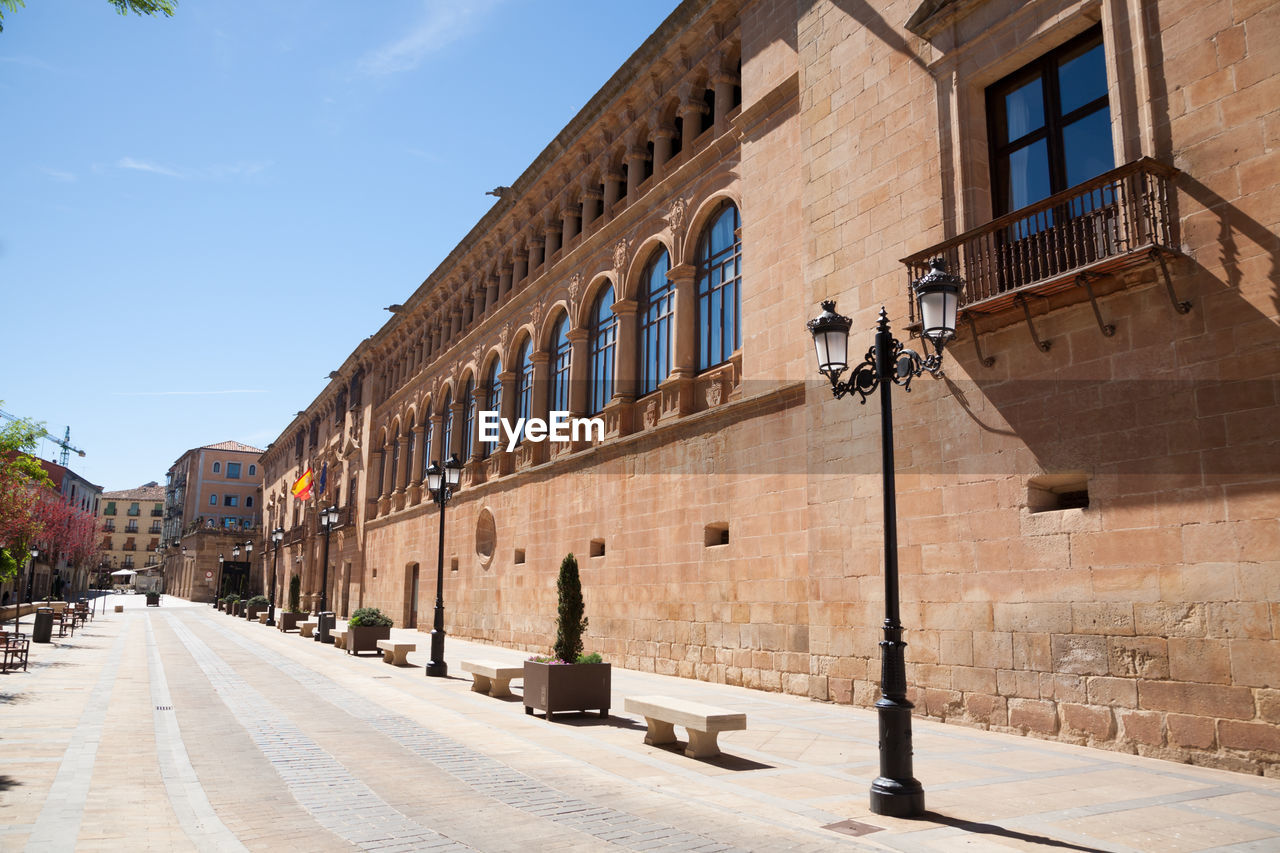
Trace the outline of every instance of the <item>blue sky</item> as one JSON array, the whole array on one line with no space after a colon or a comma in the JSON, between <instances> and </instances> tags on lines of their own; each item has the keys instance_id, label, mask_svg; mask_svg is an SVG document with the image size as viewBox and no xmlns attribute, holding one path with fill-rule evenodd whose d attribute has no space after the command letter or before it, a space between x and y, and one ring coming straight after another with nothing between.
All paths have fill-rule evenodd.
<instances>
[{"instance_id":1,"label":"blue sky","mask_svg":"<svg viewBox=\"0 0 1280 853\"><path fill-rule=\"evenodd\" d=\"M0 44L0 313L0 398L6 411L40 420L87 452L71 469L110 490L158 480L184 449L231 438L264 448L323 387L328 373L390 317L382 307L406 299L496 200L484 191L512 182L677 4L676 0L595 3L548 0L388 0L358 4L325 0L181 0L174 18L120 17L105 0L28 0L28 6L6 14Z\"/></svg>"}]
</instances>

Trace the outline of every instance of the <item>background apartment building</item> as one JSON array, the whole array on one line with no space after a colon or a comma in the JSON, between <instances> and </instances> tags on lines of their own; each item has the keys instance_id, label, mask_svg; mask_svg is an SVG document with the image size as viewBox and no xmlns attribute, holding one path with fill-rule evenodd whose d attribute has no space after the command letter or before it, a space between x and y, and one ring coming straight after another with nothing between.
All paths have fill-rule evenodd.
<instances>
[{"instance_id":1,"label":"background apartment building","mask_svg":"<svg viewBox=\"0 0 1280 853\"><path fill-rule=\"evenodd\" d=\"M164 488L153 481L135 489L104 492L99 502L98 515L102 541L99 577L125 569L136 571L143 575L158 574L160 569L164 508Z\"/></svg>"},{"instance_id":2,"label":"background apartment building","mask_svg":"<svg viewBox=\"0 0 1280 853\"><path fill-rule=\"evenodd\" d=\"M340 610L377 605L402 624L429 629L439 512L424 487L424 468L455 453L467 469L447 515L444 595L449 633L540 651L554 638L556 566L567 551L580 557L592 649L625 666L870 706L878 696L883 605L879 406L837 401L816 371L805 323L828 298L853 320L852 353L864 353L883 305L899 337L920 350L909 284L938 256L966 280L957 339L946 349L944 379L918 379L897 403L899 554L911 697L921 715L1255 772L1274 772L1280 753L1280 455L1276 437L1280 255L1277 150L1280 19L1271 3L1061 0L739 2L687 0L638 49L383 326L344 359L327 386L263 454L266 525L288 530L278 588L298 569L310 600L318 594L324 545L315 509L335 503L343 512L330 537L329 602ZM564 411L605 419L605 440L555 446L526 440L513 450L479 440L478 411L515 418ZM304 469L327 470L328 493L303 506L288 489Z\"/></svg>"},{"instance_id":3,"label":"background apartment building","mask_svg":"<svg viewBox=\"0 0 1280 853\"><path fill-rule=\"evenodd\" d=\"M225 441L187 450L168 471L164 493L165 516L162 531L166 547L165 564L168 591L195 600L210 601L224 577L242 586L248 574L248 561L234 551L259 537L261 495L259 461L262 450L234 441Z\"/></svg>"}]
</instances>

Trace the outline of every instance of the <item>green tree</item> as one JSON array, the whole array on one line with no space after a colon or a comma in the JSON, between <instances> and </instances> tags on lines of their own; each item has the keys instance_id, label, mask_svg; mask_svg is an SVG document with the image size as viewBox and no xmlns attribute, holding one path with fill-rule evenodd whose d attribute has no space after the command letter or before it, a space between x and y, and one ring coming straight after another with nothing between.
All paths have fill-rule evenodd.
<instances>
[{"instance_id":1,"label":"green tree","mask_svg":"<svg viewBox=\"0 0 1280 853\"><path fill-rule=\"evenodd\" d=\"M0 558L0 580L11 580L28 558L28 548L43 531L44 525L40 510L43 490L53 485L37 458L31 455L44 432L43 424L24 418L4 422L0 429L0 550L5 552Z\"/></svg>"},{"instance_id":2,"label":"green tree","mask_svg":"<svg viewBox=\"0 0 1280 853\"><path fill-rule=\"evenodd\" d=\"M116 9L119 14L126 15L131 12L140 15L152 15L161 14L170 18L176 10L177 0L108 0ZM15 11L25 5L25 0L0 0L0 32L3 32L3 16L5 11Z\"/></svg>"},{"instance_id":3,"label":"green tree","mask_svg":"<svg viewBox=\"0 0 1280 853\"><path fill-rule=\"evenodd\" d=\"M584 604L577 561L573 554L569 553L563 560L560 566L557 587L559 600L558 609L558 625L557 636L554 648L554 657L567 663L576 663L583 652L582 634L588 628L588 621L584 614Z\"/></svg>"}]
</instances>

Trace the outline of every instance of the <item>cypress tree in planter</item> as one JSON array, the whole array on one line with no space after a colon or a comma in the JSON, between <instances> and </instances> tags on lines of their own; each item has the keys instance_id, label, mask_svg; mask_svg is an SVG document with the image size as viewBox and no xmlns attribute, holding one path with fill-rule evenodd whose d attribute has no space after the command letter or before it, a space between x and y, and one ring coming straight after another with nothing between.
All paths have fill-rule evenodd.
<instances>
[{"instance_id":1,"label":"cypress tree in planter","mask_svg":"<svg viewBox=\"0 0 1280 853\"><path fill-rule=\"evenodd\" d=\"M524 662L524 701L526 714L533 714L535 709L544 711L548 719L557 711L578 711L599 710L601 717L607 717L610 702L611 680L611 664L600 662L599 654L583 655L582 635L587 627L577 561L571 552L561 562L557 587L559 599L557 637L552 658L534 658Z\"/></svg>"},{"instance_id":2,"label":"cypress tree in planter","mask_svg":"<svg viewBox=\"0 0 1280 853\"><path fill-rule=\"evenodd\" d=\"M304 620L306 615L300 606L300 590L301 582L299 574L293 574L289 582L288 599L288 606L286 611L280 614L278 621L279 630L286 631L299 630L298 623Z\"/></svg>"}]
</instances>

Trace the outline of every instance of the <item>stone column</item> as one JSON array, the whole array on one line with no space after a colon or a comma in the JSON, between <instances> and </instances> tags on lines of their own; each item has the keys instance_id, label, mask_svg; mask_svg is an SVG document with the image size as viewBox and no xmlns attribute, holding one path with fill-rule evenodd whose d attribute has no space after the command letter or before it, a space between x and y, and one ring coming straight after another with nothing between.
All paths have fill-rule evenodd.
<instances>
[{"instance_id":1,"label":"stone column","mask_svg":"<svg viewBox=\"0 0 1280 853\"><path fill-rule=\"evenodd\" d=\"M570 387L569 399L570 403L570 414L575 417L584 415L587 411L589 402L588 393L590 383L589 332L586 328L575 328L568 331L567 336L571 346Z\"/></svg>"},{"instance_id":2,"label":"stone column","mask_svg":"<svg viewBox=\"0 0 1280 853\"><path fill-rule=\"evenodd\" d=\"M621 196L623 176L621 172L610 170L605 176L604 204L603 213L607 221L613 215L615 206Z\"/></svg>"},{"instance_id":3,"label":"stone column","mask_svg":"<svg viewBox=\"0 0 1280 853\"><path fill-rule=\"evenodd\" d=\"M636 398L639 385L638 366L638 301L631 299L615 301L613 311L617 319L618 329L615 360L616 370L614 398L629 402Z\"/></svg>"},{"instance_id":4,"label":"stone column","mask_svg":"<svg viewBox=\"0 0 1280 853\"><path fill-rule=\"evenodd\" d=\"M437 413L430 416L432 427L432 445L424 448L424 462L423 469L429 464L433 462L443 463L447 457L447 453L441 453L444 418L443 414Z\"/></svg>"},{"instance_id":5,"label":"stone column","mask_svg":"<svg viewBox=\"0 0 1280 853\"><path fill-rule=\"evenodd\" d=\"M513 265L508 261L504 260L501 265L498 283L498 302L505 301L510 293L512 288L513 274Z\"/></svg>"},{"instance_id":6,"label":"stone column","mask_svg":"<svg viewBox=\"0 0 1280 853\"><path fill-rule=\"evenodd\" d=\"M580 231L585 237L591 224L598 216L603 197L598 187L583 188L582 197L582 203L580 219Z\"/></svg>"},{"instance_id":7,"label":"stone column","mask_svg":"<svg viewBox=\"0 0 1280 853\"><path fill-rule=\"evenodd\" d=\"M422 473L424 469L423 461L424 455L427 451L425 444L426 422L424 418L423 422L414 427L415 434L414 451L411 458L408 462L409 468L409 504L414 505L420 502L422 495Z\"/></svg>"},{"instance_id":8,"label":"stone column","mask_svg":"<svg viewBox=\"0 0 1280 853\"><path fill-rule=\"evenodd\" d=\"M467 455L466 459L479 463L483 456L483 443L480 439L480 428L479 413L486 410L489 389L478 383L474 391L476 411L477 415L472 436L472 443L470 448L465 448Z\"/></svg>"},{"instance_id":9,"label":"stone column","mask_svg":"<svg viewBox=\"0 0 1280 853\"><path fill-rule=\"evenodd\" d=\"M644 165L648 159L647 149L641 143L636 143L628 148L626 157L628 167L626 193L628 204L634 203L639 194L638 189L644 178Z\"/></svg>"},{"instance_id":10,"label":"stone column","mask_svg":"<svg viewBox=\"0 0 1280 853\"><path fill-rule=\"evenodd\" d=\"M545 259L549 263L552 258L561 246L561 239L563 227L563 223L557 225L554 221L549 219L544 224L545 246Z\"/></svg>"},{"instance_id":11,"label":"stone column","mask_svg":"<svg viewBox=\"0 0 1280 853\"><path fill-rule=\"evenodd\" d=\"M491 313L498 306L500 279L498 275L491 273L485 279L486 284L485 293L485 311L486 315Z\"/></svg>"},{"instance_id":12,"label":"stone column","mask_svg":"<svg viewBox=\"0 0 1280 853\"><path fill-rule=\"evenodd\" d=\"M701 97L689 91L683 96L680 108L680 112L683 128L683 144L685 148L690 148L693 141L700 135L702 116L706 114L707 108Z\"/></svg>"},{"instance_id":13,"label":"stone column","mask_svg":"<svg viewBox=\"0 0 1280 853\"><path fill-rule=\"evenodd\" d=\"M680 414L689 414L693 409L693 385L698 372L698 331L697 302L695 282L696 268L690 264L682 264L668 269L667 278L675 284L674 308L672 321L674 329L674 343L671 374L660 385L666 395L675 393L678 397L678 410Z\"/></svg>"},{"instance_id":14,"label":"stone column","mask_svg":"<svg viewBox=\"0 0 1280 853\"><path fill-rule=\"evenodd\" d=\"M713 90L715 94L714 113L713 122L717 135L725 131L725 118L731 107L733 90L737 82L736 77L722 71L715 74L712 78Z\"/></svg>"},{"instance_id":15,"label":"stone column","mask_svg":"<svg viewBox=\"0 0 1280 853\"><path fill-rule=\"evenodd\" d=\"M560 243L561 247L567 247L570 240L576 233L580 233L581 227L576 232L573 226L573 222L577 217L577 213L570 207L565 207L560 211L561 225Z\"/></svg>"},{"instance_id":16,"label":"stone column","mask_svg":"<svg viewBox=\"0 0 1280 853\"><path fill-rule=\"evenodd\" d=\"M543 263L543 256L544 242L543 238L535 236L529 240L528 255L528 268L531 278L533 273Z\"/></svg>"},{"instance_id":17,"label":"stone column","mask_svg":"<svg viewBox=\"0 0 1280 853\"><path fill-rule=\"evenodd\" d=\"M675 128L664 124L654 132L654 143L653 176L655 181L661 181L665 175L665 166L671 158L672 141L675 135Z\"/></svg>"},{"instance_id":18,"label":"stone column","mask_svg":"<svg viewBox=\"0 0 1280 853\"><path fill-rule=\"evenodd\" d=\"M460 398L451 403L450 410L453 416L453 423L454 427L451 438L452 447L442 449L441 465L445 462L451 454L456 453L460 461L466 462L467 458L467 451L461 447L462 434L464 430L464 424L463 420L465 413L464 403Z\"/></svg>"},{"instance_id":19,"label":"stone column","mask_svg":"<svg viewBox=\"0 0 1280 853\"><path fill-rule=\"evenodd\" d=\"M530 247L527 252L522 254L517 254L514 261L513 282L513 288L518 287L527 277L530 269L529 262L529 254L533 251Z\"/></svg>"}]
</instances>

